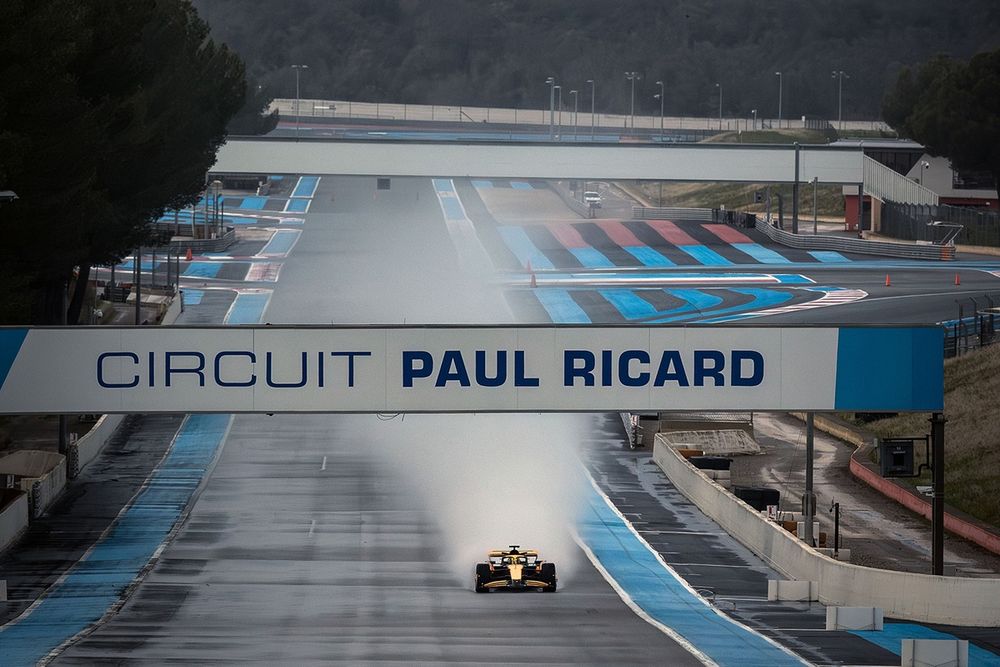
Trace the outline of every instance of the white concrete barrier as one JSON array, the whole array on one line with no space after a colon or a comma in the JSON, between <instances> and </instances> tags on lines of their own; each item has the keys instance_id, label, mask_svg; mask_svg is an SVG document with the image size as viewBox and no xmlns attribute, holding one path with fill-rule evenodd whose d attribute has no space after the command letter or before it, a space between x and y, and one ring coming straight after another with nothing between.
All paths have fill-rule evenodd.
<instances>
[{"instance_id":1,"label":"white concrete barrier","mask_svg":"<svg viewBox=\"0 0 1000 667\"><path fill-rule=\"evenodd\" d=\"M768 580L768 601L818 601L818 583L814 581L776 580Z\"/></svg>"},{"instance_id":2,"label":"white concrete barrier","mask_svg":"<svg viewBox=\"0 0 1000 667\"><path fill-rule=\"evenodd\" d=\"M2 551L15 541L28 526L28 495L23 491L16 489L0 489L0 551Z\"/></svg>"},{"instance_id":3,"label":"white concrete barrier","mask_svg":"<svg viewBox=\"0 0 1000 667\"><path fill-rule=\"evenodd\" d=\"M880 607L890 617L924 622L989 627L1000 625L1000 578L959 578L899 572L864 567L838 561L820 554L731 494L689 464L658 435L654 447L653 458L677 489L724 529L787 578L819 582L819 600L826 605Z\"/></svg>"},{"instance_id":4,"label":"white concrete barrier","mask_svg":"<svg viewBox=\"0 0 1000 667\"><path fill-rule=\"evenodd\" d=\"M20 450L0 458L0 475L12 476L16 487L29 493L29 518L40 516L48 506L64 489L66 482L66 457L58 453L36 450Z\"/></svg>"},{"instance_id":5,"label":"white concrete barrier","mask_svg":"<svg viewBox=\"0 0 1000 667\"><path fill-rule=\"evenodd\" d=\"M901 649L902 667L969 667L968 640L903 639Z\"/></svg>"},{"instance_id":6,"label":"white concrete barrier","mask_svg":"<svg viewBox=\"0 0 1000 667\"><path fill-rule=\"evenodd\" d=\"M102 415L97 422L89 432L70 445L68 453L67 473L70 478L75 478L101 451L114 434L118 427L124 420L127 415L119 414L113 415Z\"/></svg>"},{"instance_id":7,"label":"white concrete barrier","mask_svg":"<svg viewBox=\"0 0 1000 667\"><path fill-rule=\"evenodd\" d=\"M169 326L175 323L183 310L183 300L181 292L178 290L173 296L164 314L160 324L164 326Z\"/></svg>"},{"instance_id":8,"label":"white concrete barrier","mask_svg":"<svg viewBox=\"0 0 1000 667\"><path fill-rule=\"evenodd\" d=\"M873 607L847 607L831 606L826 608L826 618L825 629L829 631L839 630L856 631L867 630L880 631L884 630L884 612L881 608Z\"/></svg>"}]
</instances>

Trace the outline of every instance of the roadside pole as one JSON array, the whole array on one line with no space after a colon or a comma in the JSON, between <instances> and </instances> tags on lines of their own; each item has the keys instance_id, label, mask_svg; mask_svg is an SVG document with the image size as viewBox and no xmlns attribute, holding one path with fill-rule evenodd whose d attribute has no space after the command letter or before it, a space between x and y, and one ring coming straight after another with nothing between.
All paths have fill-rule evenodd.
<instances>
[{"instance_id":1,"label":"roadside pole","mask_svg":"<svg viewBox=\"0 0 1000 667\"><path fill-rule=\"evenodd\" d=\"M940 576L944 574L943 540L944 536L944 429L946 420L942 413L934 413L930 419L933 454L932 483L933 492L932 503L932 574Z\"/></svg>"},{"instance_id":2,"label":"roadside pole","mask_svg":"<svg viewBox=\"0 0 1000 667\"><path fill-rule=\"evenodd\" d=\"M68 453L68 433L67 416L64 414L58 414L58 453L66 456ZM61 293L59 322L64 326L68 324L67 315L67 311L68 305L67 301L68 283L63 283ZM95 291L96 289L96 280L95 282Z\"/></svg>"}]
</instances>

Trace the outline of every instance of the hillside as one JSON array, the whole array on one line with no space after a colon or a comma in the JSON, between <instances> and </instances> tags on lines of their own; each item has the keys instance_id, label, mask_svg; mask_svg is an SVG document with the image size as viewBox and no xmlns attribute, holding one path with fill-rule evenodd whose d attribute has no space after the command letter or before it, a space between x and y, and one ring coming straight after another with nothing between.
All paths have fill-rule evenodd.
<instances>
[{"instance_id":1,"label":"hillside","mask_svg":"<svg viewBox=\"0 0 1000 667\"><path fill-rule=\"evenodd\" d=\"M945 375L946 457L946 503L995 526L1000 526L1000 424L998 420L997 397L1000 393L1000 345L995 345L945 362ZM929 432L928 414L909 414L874 422L866 426L881 437L906 436L919 436ZM906 480L916 485L930 485L929 474L921 478Z\"/></svg>"},{"instance_id":2,"label":"hillside","mask_svg":"<svg viewBox=\"0 0 1000 667\"><path fill-rule=\"evenodd\" d=\"M901 68L942 52L960 58L1000 46L1000 4L992 0L911 0L907 2L846 0L774 0L764 3L745 0L626 0L616 3L582 0L293 0L264 4L239 0L193 0L196 7L213 28L213 36L229 44L247 60L248 73L274 96L293 97L296 89L292 64L306 64L300 80L302 96L368 101L543 108L549 105L546 77L554 75L562 86L564 107L572 109L571 89L578 90L581 111L590 101L589 79L596 80L596 109L610 114L628 111L631 89L622 72L639 72L634 94L637 113L658 114L657 80L665 82L667 115L717 116L721 83L723 114L748 118L756 108L761 118L777 118L779 70L782 74L783 118L837 116L837 88L831 70L847 71L843 92L844 118L877 119L883 93Z\"/></svg>"}]
</instances>

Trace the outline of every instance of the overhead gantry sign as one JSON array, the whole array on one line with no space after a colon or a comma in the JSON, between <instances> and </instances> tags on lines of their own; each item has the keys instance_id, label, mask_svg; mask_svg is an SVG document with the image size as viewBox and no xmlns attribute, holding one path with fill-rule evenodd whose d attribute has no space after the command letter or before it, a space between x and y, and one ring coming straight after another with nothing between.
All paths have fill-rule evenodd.
<instances>
[{"instance_id":1,"label":"overhead gantry sign","mask_svg":"<svg viewBox=\"0 0 1000 667\"><path fill-rule=\"evenodd\" d=\"M0 328L0 413L343 412L505 412L651 410L939 411L943 409L943 330L938 327L786 327L548 326L230 327L128 327Z\"/></svg>"}]
</instances>

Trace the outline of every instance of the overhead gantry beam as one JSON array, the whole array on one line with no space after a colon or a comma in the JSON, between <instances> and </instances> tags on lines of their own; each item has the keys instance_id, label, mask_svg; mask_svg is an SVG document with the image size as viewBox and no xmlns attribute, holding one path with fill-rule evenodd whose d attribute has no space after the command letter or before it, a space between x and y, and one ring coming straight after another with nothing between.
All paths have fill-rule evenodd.
<instances>
[{"instance_id":1,"label":"overhead gantry beam","mask_svg":"<svg viewBox=\"0 0 1000 667\"><path fill-rule=\"evenodd\" d=\"M643 180L768 183L787 183L795 180L795 150L793 145L678 144L667 145L647 144L579 144L394 141L340 141L324 139L295 140L267 138L231 138L220 150L213 174L290 174L439 177ZM798 181L834 184L857 184L863 181L863 152L858 146L809 146L801 146Z\"/></svg>"}]
</instances>

